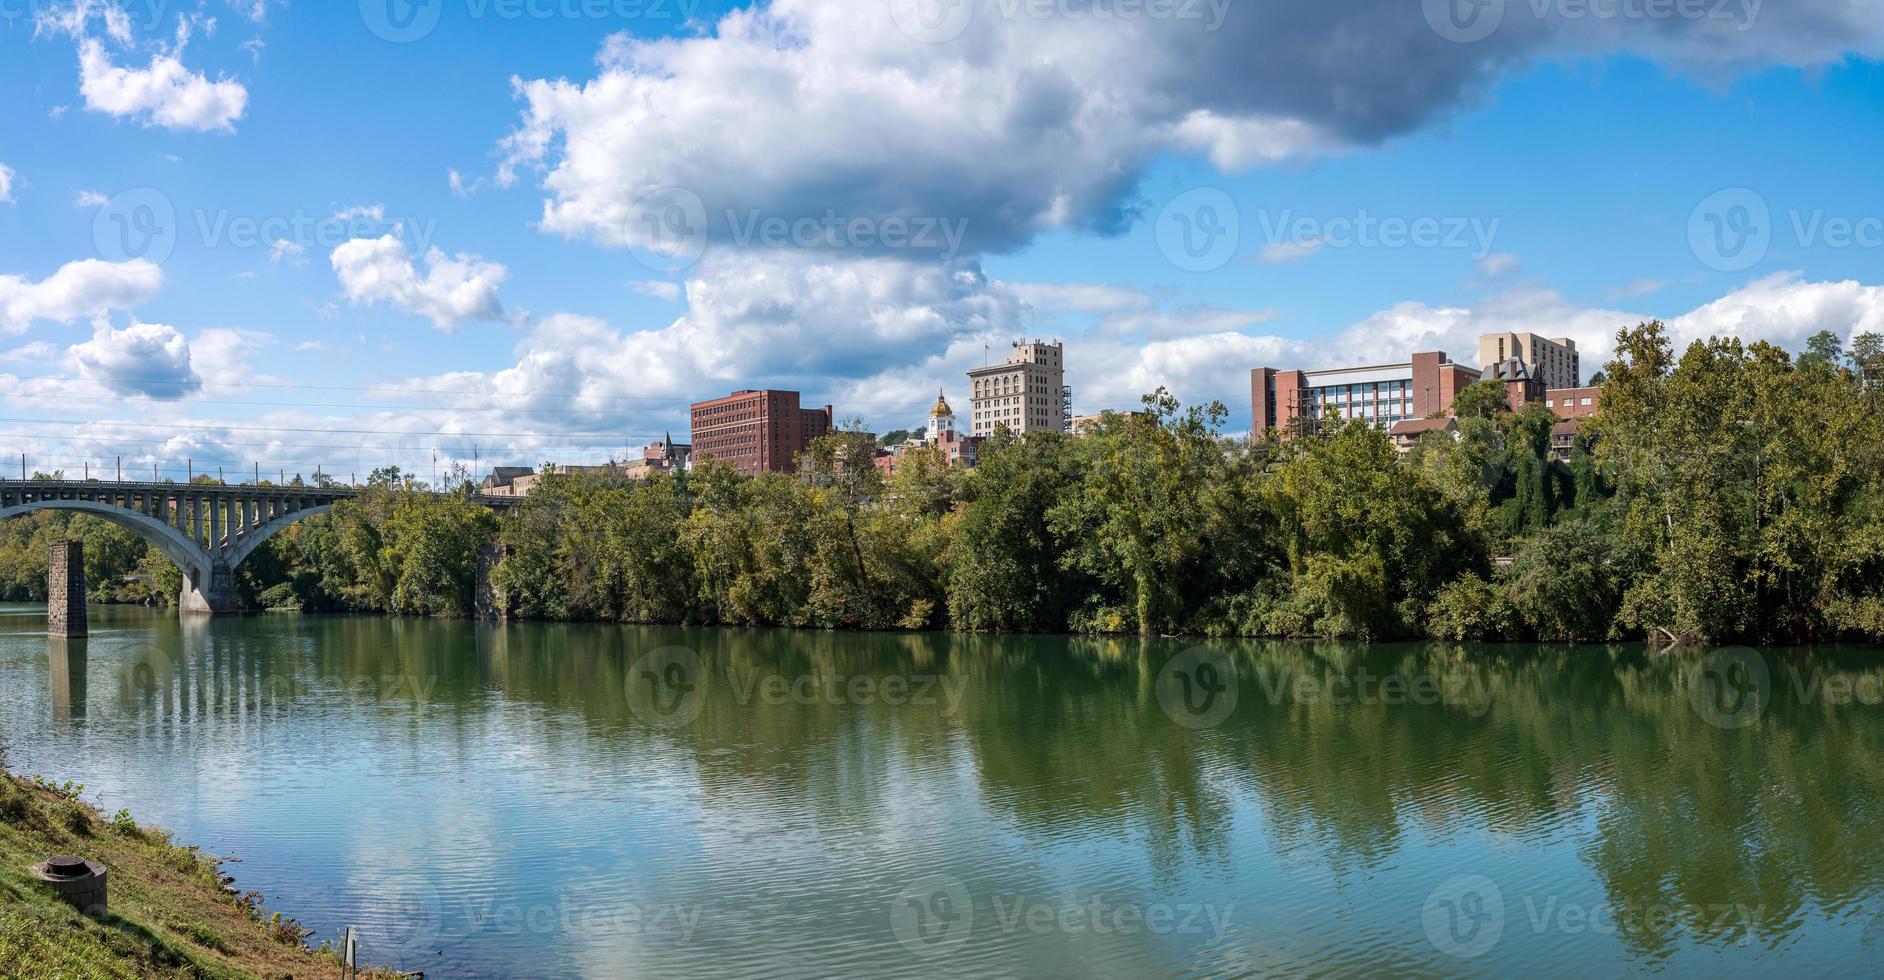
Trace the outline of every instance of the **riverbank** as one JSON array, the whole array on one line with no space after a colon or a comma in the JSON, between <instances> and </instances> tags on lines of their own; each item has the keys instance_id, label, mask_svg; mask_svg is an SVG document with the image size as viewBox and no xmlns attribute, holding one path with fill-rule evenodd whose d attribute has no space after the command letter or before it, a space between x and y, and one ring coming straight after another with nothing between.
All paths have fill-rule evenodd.
<instances>
[{"instance_id":1,"label":"riverbank","mask_svg":"<svg viewBox=\"0 0 1884 980\"><path fill-rule=\"evenodd\" d=\"M137 826L127 813L108 818L77 798L76 788L56 786L0 771L0 964L38 976L237 977L331 977L339 972L335 955L306 947L300 926L260 907L258 895L241 895L226 887L217 861L192 848L176 846L163 831ZM109 871L109 918L100 922L80 914L35 880L28 869L51 856L73 854L103 864Z\"/></svg>"}]
</instances>

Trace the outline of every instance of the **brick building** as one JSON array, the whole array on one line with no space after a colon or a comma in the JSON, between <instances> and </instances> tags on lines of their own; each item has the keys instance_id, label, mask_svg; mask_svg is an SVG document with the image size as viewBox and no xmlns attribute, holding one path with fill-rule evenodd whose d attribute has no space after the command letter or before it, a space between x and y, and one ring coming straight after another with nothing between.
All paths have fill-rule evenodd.
<instances>
[{"instance_id":1,"label":"brick building","mask_svg":"<svg viewBox=\"0 0 1884 980\"><path fill-rule=\"evenodd\" d=\"M695 459L717 458L728 462L741 474L754 475L763 471L787 473L795 471L797 457L811 441L832 431L833 408L802 409L799 392L775 390L742 390L725 397L692 404L692 452Z\"/></svg>"},{"instance_id":2,"label":"brick building","mask_svg":"<svg viewBox=\"0 0 1884 980\"><path fill-rule=\"evenodd\" d=\"M1576 387L1547 390L1545 394L1545 406L1561 418L1568 419L1580 418L1595 414L1600 403L1601 387Z\"/></svg>"},{"instance_id":3,"label":"brick building","mask_svg":"<svg viewBox=\"0 0 1884 980\"><path fill-rule=\"evenodd\" d=\"M1275 430L1286 434L1312 425L1331 411L1339 418L1360 419L1391 432L1402 422L1449 415L1459 390L1482 379L1499 380L1506 388L1508 406L1515 411L1539 400L1563 419L1593 415L1600 400L1600 388L1580 387L1580 362L1574 341L1524 333L1491 333L1480 336L1480 369L1453 362L1444 352L1417 352L1405 363L1304 371L1260 367L1251 371L1253 431Z\"/></svg>"},{"instance_id":4,"label":"brick building","mask_svg":"<svg viewBox=\"0 0 1884 980\"><path fill-rule=\"evenodd\" d=\"M1311 427L1330 411L1340 418L1362 418L1379 428L1388 429L1399 422L1448 412L1459 390L1481 378L1481 371L1451 361L1443 352L1415 353L1409 362L1309 371L1257 368L1252 371L1253 420L1256 430L1274 429L1286 432L1295 428L1298 418Z\"/></svg>"}]
</instances>

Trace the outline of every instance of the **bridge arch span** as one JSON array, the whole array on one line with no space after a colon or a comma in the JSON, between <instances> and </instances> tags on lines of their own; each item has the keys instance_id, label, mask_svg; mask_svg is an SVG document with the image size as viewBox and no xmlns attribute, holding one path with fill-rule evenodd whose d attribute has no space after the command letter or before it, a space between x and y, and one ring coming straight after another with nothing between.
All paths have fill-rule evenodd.
<instances>
[{"instance_id":1,"label":"bridge arch span","mask_svg":"<svg viewBox=\"0 0 1884 980\"><path fill-rule=\"evenodd\" d=\"M43 510L61 510L89 514L129 529L159 549L179 567L184 581L179 603L184 612L225 613L238 609L232 572L261 544L302 519L331 511L334 502L354 496L351 489L211 485L207 484L128 484L41 480L0 482L0 520Z\"/></svg>"},{"instance_id":2,"label":"bridge arch span","mask_svg":"<svg viewBox=\"0 0 1884 980\"><path fill-rule=\"evenodd\" d=\"M254 550L281 531L305 519L330 512L335 503L358 496L355 488L83 481L38 479L29 481L0 480L0 521L40 510L65 510L98 516L135 532L176 563L185 578L179 605L184 612L225 613L238 610L232 573ZM516 505L516 498L471 493L466 498L487 507L501 509Z\"/></svg>"},{"instance_id":3,"label":"bridge arch span","mask_svg":"<svg viewBox=\"0 0 1884 980\"><path fill-rule=\"evenodd\" d=\"M0 508L0 521L43 510L62 510L88 514L99 517L132 531L157 548L183 571L186 578L198 577L207 573L207 552L199 545L186 538L177 528L148 515L122 507L98 501L53 499Z\"/></svg>"}]
</instances>

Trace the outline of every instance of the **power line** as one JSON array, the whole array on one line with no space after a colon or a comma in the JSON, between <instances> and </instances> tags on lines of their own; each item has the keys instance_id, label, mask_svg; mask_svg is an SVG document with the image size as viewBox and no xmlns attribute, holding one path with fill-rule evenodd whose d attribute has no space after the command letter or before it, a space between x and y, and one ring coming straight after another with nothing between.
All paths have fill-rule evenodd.
<instances>
[{"instance_id":1,"label":"power line","mask_svg":"<svg viewBox=\"0 0 1884 980\"><path fill-rule=\"evenodd\" d=\"M541 415L583 415L601 418L615 417L624 418L639 417L646 412L603 412L578 409L532 409L485 405L473 406L405 404L376 404L345 402L297 402L212 399L191 399L186 402L179 400L171 404L188 405L263 406L281 408L346 408L394 411L427 411L482 412ZM123 403L124 397L72 395L62 393L54 396L62 401L83 401Z\"/></svg>"},{"instance_id":2,"label":"power line","mask_svg":"<svg viewBox=\"0 0 1884 980\"><path fill-rule=\"evenodd\" d=\"M17 432L0 432L0 445L39 441L112 445L147 442L136 437L116 438L106 436L52 435ZM233 442L217 440L216 446L283 450L296 449L343 451L372 448L364 444L310 444L277 442ZM424 447L455 453L468 452L476 453L477 445L441 445ZM628 449L645 438L650 444L660 437L648 434L634 434L625 439L625 445ZM405 435L440 435L443 433L405 433Z\"/></svg>"},{"instance_id":3,"label":"power line","mask_svg":"<svg viewBox=\"0 0 1884 980\"><path fill-rule=\"evenodd\" d=\"M708 399L679 396L611 395L487 388L478 390L369 386L314 385L256 382L233 382L126 376L92 377L64 375L0 375L0 381L47 381L163 385L193 389L210 387L273 390L333 391L430 395L461 395L481 397L525 397L629 401L688 406ZM912 395L911 401L849 401L845 404L868 407L901 408L926 399L926 395Z\"/></svg>"},{"instance_id":4,"label":"power line","mask_svg":"<svg viewBox=\"0 0 1884 980\"><path fill-rule=\"evenodd\" d=\"M0 417L0 423L31 425L96 426L118 426L196 431L296 432L301 433L338 433L385 436L390 438L427 433L404 432L397 430L318 427L207 425L190 423L140 422L113 420L79 420ZM429 434L459 437L594 439L601 441L612 441L620 438L619 433L561 433L445 432L441 430Z\"/></svg>"}]
</instances>

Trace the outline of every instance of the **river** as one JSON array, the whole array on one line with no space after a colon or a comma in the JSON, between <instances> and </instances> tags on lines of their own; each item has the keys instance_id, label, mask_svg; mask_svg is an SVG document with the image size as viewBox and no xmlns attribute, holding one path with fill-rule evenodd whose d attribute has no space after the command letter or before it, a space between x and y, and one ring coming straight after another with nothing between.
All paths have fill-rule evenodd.
<instances>
[{"instance_id":1,"label":"river","mask_svg":"<svg viewBox=\"0 0 1884 980\"><path fill-rule=\"evenodd\" d=\"M372 961L432 975L773 977L1422 975L1859 974L1884 969L1884 652L1854 649L1655 652L1639 646L1561 647L885 635L269 615L201 621L138 609L94 607L89 641L48 640L43 606L0 606L0 730L11 769L85 784L85 797L233 859L226 871L327 940L356 925Z\"/></svg>"}]
</instances>

